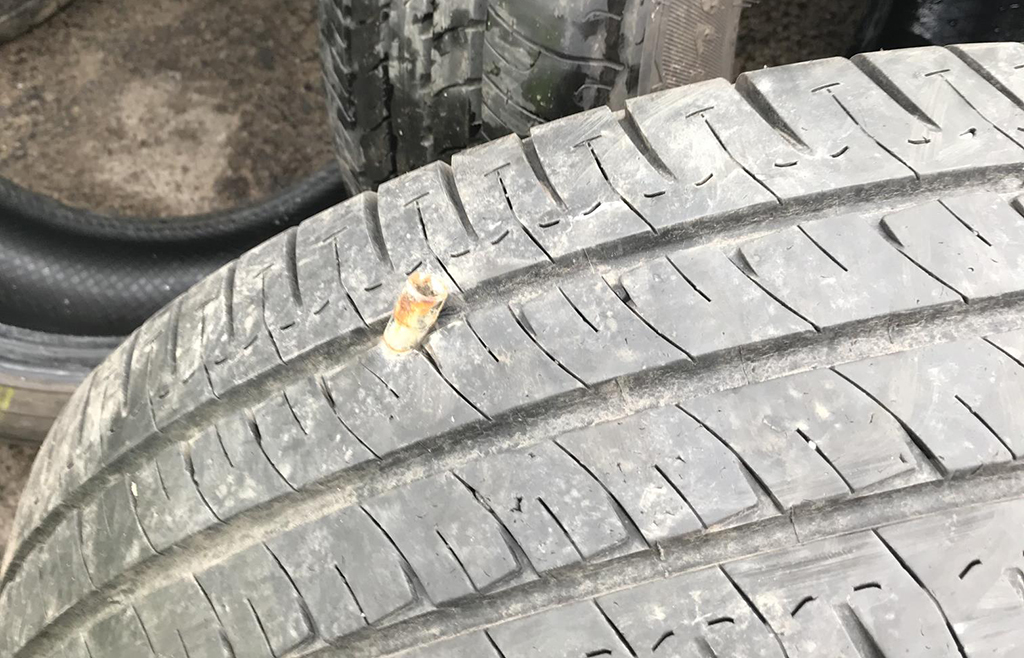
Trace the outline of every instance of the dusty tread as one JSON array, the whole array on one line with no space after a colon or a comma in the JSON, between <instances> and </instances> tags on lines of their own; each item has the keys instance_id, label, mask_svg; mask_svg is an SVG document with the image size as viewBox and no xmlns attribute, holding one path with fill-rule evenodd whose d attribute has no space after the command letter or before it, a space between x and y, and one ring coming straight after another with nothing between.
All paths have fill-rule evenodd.
<instances>
[{"instance_id":1,"label":"dusty tread","mask_svg":"<svg viewBox=\"0 0 1024 658\"><path fill-rule=\"evenodd\" d=\"M855 65L838 60L752 74L743 93L716 81L629 101L628 118L600 109L539 128L528 143L511 136L395 180L271 240L206 280L147 323L76 391L42 450L5 560L0 655L180 655L268 655L406 650L425 640L416 628L437 628L431 640L459 642L458 651L529 652L532 642L601 642L592 650L647 651L663 634L642 611L665 593L647 582L669 573L704 584L730 582L719 605L734 622L707 628L704 612L682 611L688 626L672 632L717 647L784 648L790 656L819 635L884 654L912 650L919 630L941 647L984 640L969 615L951 603L926 558L897 547L902 533L941 533L933 514L1011 509L994 502L1020 498L1021 424L1017 403L1024 380L1024 224L1017 201L1024 150L1007 136L1017 115L996 113L1002 93L947 51L926 48ZM373 345L405 274L422 266L448 278L456 294L422 351L391 359ZM781 595L770 573L798 574L849 557L848 570L785 597L815 596L811 625L791 625L763 601ZM775 90L823 85L830 75L857 91L842 102L791 104ZM659 572L665 555L704 542L733 542L738 552ZM946 124L935 122L928 83L966 98ZM897 633L881 612L887 605L925 609L913 633ZM646 563L655 575L614 584L615 567ZM908 79L908 62L949 65L950 73ZM861 566L886 578L881 594L858 588ZM177 637L158 613L184 601ZM571 637L558 620L578 605L581 635ZM923 129L937 146L920 151L900 144ZM821 531L789 525L821 508ZM522 619L500 625L505 605L525 605ZM481 625L460 614L478 604L492 617ZM973 104L993 109L983 126ZM604 574L587 594L587 573ZM881 98L873 113L856 103ZM489 636L464 635L493 625Z\"/></svg>"}]
</instances>

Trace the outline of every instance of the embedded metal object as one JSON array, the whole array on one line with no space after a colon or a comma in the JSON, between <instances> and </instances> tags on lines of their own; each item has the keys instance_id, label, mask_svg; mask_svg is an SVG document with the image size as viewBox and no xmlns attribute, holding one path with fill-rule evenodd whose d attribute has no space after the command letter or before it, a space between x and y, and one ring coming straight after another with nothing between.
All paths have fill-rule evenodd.
<instances>
[{"instance_id":1,"label":"embedded metal object","mask_svg":"<svg viewBox=\"0 0 1024 658\"><path fill-rule=\"evenodd\" d=\"M383 335L383 343L394 352L406 352L417 347L434 325L448 295L447 286L440 277L426 272L414 272L408 278L400 294Z\"/></svg>"}]
</instances>

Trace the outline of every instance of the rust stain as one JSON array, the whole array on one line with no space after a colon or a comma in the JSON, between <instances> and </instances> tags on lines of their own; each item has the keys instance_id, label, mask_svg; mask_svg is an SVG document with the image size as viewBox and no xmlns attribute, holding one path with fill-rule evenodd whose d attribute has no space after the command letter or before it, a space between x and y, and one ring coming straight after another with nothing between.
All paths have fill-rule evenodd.
<instances>
[{"instance_id":1,"label":"rust stain","mask_svg":"<svg viewBox=\"0 0 1024 658\"><path fill-rule=\"evenodd\" d=\"M400 353L414 349L419 345L433 326L448 296L448 290L442 278L427 272L414 272L408 278L400 294L383 335L383 342L392 351Z\"/></svg>"}]
</instances>

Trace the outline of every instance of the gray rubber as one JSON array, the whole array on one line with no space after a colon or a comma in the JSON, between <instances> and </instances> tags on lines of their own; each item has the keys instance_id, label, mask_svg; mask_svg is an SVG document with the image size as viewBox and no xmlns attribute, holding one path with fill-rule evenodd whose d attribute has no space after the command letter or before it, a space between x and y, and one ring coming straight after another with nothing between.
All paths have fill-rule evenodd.
<instances>
[{"instance_id":1,"label":"gray rubber","mask_svg":"<svg viewBox=\"0 0 1024 658\"><path fill-rule=\"evenodd\" d=\"M44 21L68 4L72 0L0 0L0 44L10 41L36 25Z\"/></svg>"},{"instance_id":2,"label":"gray rubber","mask_svg":"<svg viewBox=\"0 0 1024 658\"><path fill-rule=\"evenodd\" d=\"M350 190L373 189L390 178L442 158L446 160L466 147L510 133L526 136L534 125L607 104L618 110L629 97L710 78L733 76L733 60L742 0L404 0L319 0L323 65L336 150Z\"/></svg>"},{"instance_id":3,"label":"gray rubber","mask_svg":"<svg viewBox=\"0 0 1024 658\"><path fill-rule=\"evenodd\" d=\"M892 52L809 63L746 75L736 84L706 82L631 100L623 114L599 109L493 142L360 195L265 243L194 288L139 329L73 396L39 453L4 560L0 644L2 656L446 656L1015 656L1024 651L1021 524L1024 516L1024 258L1023 171L1022 44ZM406 273L422 268L448 279L454 295L422 349L397 358L380 350L378 336Z\"/></svg>"}]
</instances>

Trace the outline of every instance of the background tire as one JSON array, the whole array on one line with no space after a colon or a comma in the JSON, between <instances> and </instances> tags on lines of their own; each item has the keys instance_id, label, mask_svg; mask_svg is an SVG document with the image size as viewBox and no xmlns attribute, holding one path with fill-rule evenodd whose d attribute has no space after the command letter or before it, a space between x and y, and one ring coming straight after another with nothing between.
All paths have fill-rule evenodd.
<instances>
[{"instance_id":1,"label":"background tire","mask_svg":"<svg viewBox=\"0 0 1024 658\"><path fill-rule=\"evenodd\" d=\"M75 393L38 455L3 562L0 655L137 656L405 655L430 656L646 655L665 643L695 643L723 655L802 655L815 645L832 654L954 656L1021 648L1019 580L1024 512L1024 252L1022 110L1005 91L1018 87L1024 45L918 49L820 61L745 74L734 86L719 79L630 100L622 114L598 109L500 139L382 185L273 238L199 284L141 327ZM379 334L406 274L423 267L449 279L455 295L422 349L397 358L379 350Z\"/></svg>"},{"instance_id":2,"label":"background tire","mask_svg":"<svg viewBox=\"0 0 1024 658\"><path fill-rule=\"evenodd\" d=\"M38 24L44 21L71 2L71 0L0 0L0 44L11 40Z\"/></svg>"},{"instance_id":3,"label":"background tire","mask_svg":"<svg viewBox=\"0 0 1024 658\"><path fill-rule=\"evenodd\" d=\"M409 2L381 2L377 0L319 0L323 59L330 116L339 158L351 189L372 189L395 175L452 155L468 146L512 132L525 136L533 125L602 105L621 108L628 97L703 79L732 76L741 0L451 0L413 0Z\"/></svg>"},{"instance_id":4,"label":"background tire","mask_svg":"<svg viewBox=\"0 0 1024 658\"><path fill-rule=\"evenodd\" d=\"M334 163L307 179L256 205L203 215L149 219L105 216L71 207L0 178L0 214L4 223L0 251L0 440L39 442L73 388L131 331L182 291L255 244L347 197Z\"/></svg>"}]
</instances>

